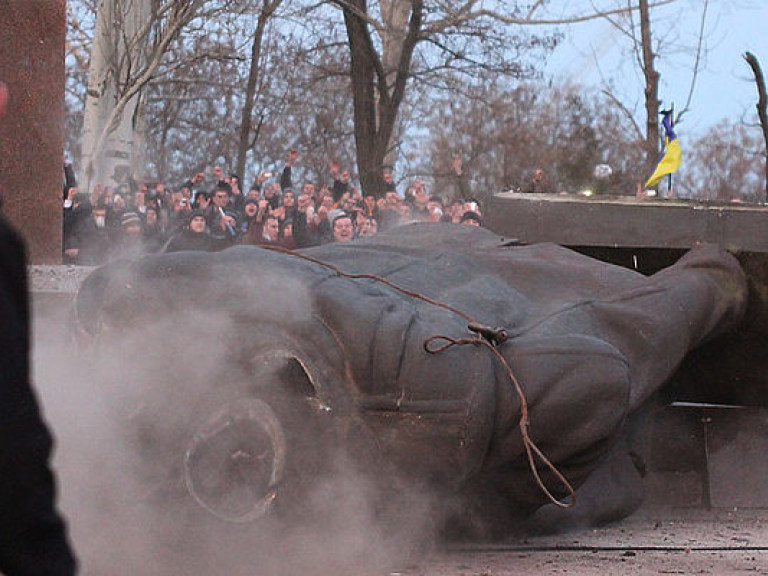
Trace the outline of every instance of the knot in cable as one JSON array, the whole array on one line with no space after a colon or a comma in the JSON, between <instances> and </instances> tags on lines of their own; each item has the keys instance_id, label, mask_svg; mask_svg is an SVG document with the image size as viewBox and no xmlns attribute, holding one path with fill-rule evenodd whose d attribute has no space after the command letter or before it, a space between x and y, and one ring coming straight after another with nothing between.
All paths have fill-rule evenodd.
<instances>
[{"instance_id":1,"label":"knot in cable","mask_svg":"<svg viewBox=\"0 0 768 576\"><path fill-rule=\"evenodd\" d=\"M505 328L499 327L494 328L476 323L473 322L468 325L469 330L481 336L491 344L497 346L508 340L508 334Z\"/></svg>"}]
</instances>

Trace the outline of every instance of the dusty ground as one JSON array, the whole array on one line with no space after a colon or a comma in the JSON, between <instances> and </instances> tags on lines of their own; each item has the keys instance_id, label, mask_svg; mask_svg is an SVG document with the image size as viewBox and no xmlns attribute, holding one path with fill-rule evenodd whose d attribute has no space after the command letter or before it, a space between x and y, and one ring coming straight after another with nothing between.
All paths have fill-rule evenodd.
<instances>
[{"instance_id":1,"label":"dusty ground","mask_svg":"<svg viewBox=\"0 0 768 576\"><path fill-rule=\"evenodd\" d=\"M627 520L606 528L584 530L554 537L538 537L493 544L474 544L437 551L417 564L394 573L403 576L494 576L568 574L576 576L596 575L607 576L675 574L703 574L732 575L743 574L768 575L768 510L719 510L653 508L642 510Z\"/></svg>"}]
</instances>

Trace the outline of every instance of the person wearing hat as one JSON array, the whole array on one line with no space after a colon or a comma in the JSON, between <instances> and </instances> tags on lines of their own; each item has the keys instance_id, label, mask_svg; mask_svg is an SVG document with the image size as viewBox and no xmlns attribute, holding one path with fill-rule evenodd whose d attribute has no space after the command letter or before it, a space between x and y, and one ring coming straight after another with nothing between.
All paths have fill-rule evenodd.
<instances>
[{"instance_id":1,"label":"person wearing hat","mask_svg":"<svg viewBox=\"0 0 768 576\"><path fill-rule=\"evenodd\" d=\"M467 211L462 214L460 220L460 224L478 226L482 226L481 220L479 214L473 211Z\"/></svg>"},{"instance_id":2,"label":"person wearing hat","mask_svg":"<svg viewBox=\"0 0 768 576\"><path fill-rule=\"evenodd\" d=\"M139 257L147 253L142 233L143 229L143 223L137 212L130 211L124 213L121 217L119 234L111 251L110 259L121 258L126 258L130 259Z\"/></svg>"},{"instance_id":3,"label":"person wearing hat","mask_svg":"<svg viewBox=\"0 0 768 576\"><path fill-rule=\"evenodd\" d=\"M259 200L252 198L247 198L244 203L242 210L242 217L240 220L240 237L244 238L259 212Z\"/></svg>"},{"instance_id":4,"label":"person wearing hat","mask_svg":"<svg viewBox=\"0 0 768 576\"><path fill-rule=\"evenodd\" d=\"M297 249L298 245L294 236L293 229L294 224L292 218L287 218L280 224L279 233L279 245L286 249L291 250Z\"/></svg>"},{"instance_id":5,"label":"person wearing hat","mask_svg":"<svg viewBox=\"0 0 768 576\"><path fill-rule=\"evenodd\" d=\"M225 240L213 238L209 233L205 213L200 210L195 210L191 212L187 225L179 232L170 238L161 252L194 251L205 251L209 252L222 250L230 244Z\"/></svg>"},{"instance_id":6,"label":"person wearing hat","mask_svg":"<svg viewBox=\"0 0 768 576\"><path fill-rule=\"evenodd\" d=\"M121 229L126 236L139 236L142 228L142 223L139 215L135 212L127 212L121 215Z\"/></svg>"}]
</instances>

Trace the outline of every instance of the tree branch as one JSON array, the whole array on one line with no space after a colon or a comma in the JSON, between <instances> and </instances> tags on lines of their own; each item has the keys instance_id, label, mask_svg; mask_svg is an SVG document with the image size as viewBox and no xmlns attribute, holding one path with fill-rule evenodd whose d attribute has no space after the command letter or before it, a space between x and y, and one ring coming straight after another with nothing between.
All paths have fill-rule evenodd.
<instances>
[{"instance_id":1,"label":"tree branch","mask_svg":"<svg viewBox=\"0 0 768 576\"><path fill-rule=\"evenodd\" d=\"M331 5L337 5L340 9L353 15L367 24L379 32L381 32L384 28L380 22L370 16L366 11L362 10L350 0L331 0Z\"/></svg>"},{"instance_id":2,"label":"tree branch","mask_svg":"<svg viewBox=\"0 0 768 576\"><path fill-rule=\"evenodd\" d=\"M636 137L641 141L645 139L642 129L637 123L631 110L610 91L604 88L601 92L603 94L617 106L625 115L630 122L634 130Z\"/></svg>"},{"instance_id":3,"label":"tree branch","mask_svg":"<svg viewBox=\"0 0 768 576\"><path fill-rule=\"evenodd\" d=\"M525 17L512 17L493 10L481 9L474 11L465 8L475 4L475 2L468 2L463 9L458 10L448 17L434 21L424 28L423 34L433 34L469 21L485 17L507 24L531 26L575 24L639 10L635 7L621 8L605 10L583 15L577 15L560 18L531 18L530 15ZM652 8L674 3L678 0L659 0L649 6Z\"/></svg>"},{"instance_id":4,"label":"tree branch","mask_svg":"<svg viewBox=\"0 0 768 576\"><path fill-rule=\"evenodd\" d=\"M764 200L768 200L768 104L768 96L766 92L766 86L765 79L758 60L751 52L745 52L744 58L752 69L758 89L758 102L756 105L758 115L762 129L763 137L765 145L765 150L764 154L766 158L765 173L765 195Z\"/></svg>"},{"instance_id":5,"label":"tree branch","mask_svg":"<svg viewBox=\"0 0 768 576\"><path fill-rule=\"evenodd\" d=\"M136 94L149 82L167 50L168 46L182 27L188 23L205 0L194 0L178 7L170 22L168 22L163 35L158 43L154 48L150 60L140 75L128 83L126 90L122 93L110 114L93 148L94 151L99 150L107 136L114 130L116 122L122 115L127 105Z\"/></svg>"},{"instance_id":6,"label":"tree branch","mask_svg":"<svg viewBox=\"0 0 768 576\"><path fill-rule=\"evenodd\" d=\"M677 115L674 123L678 123L689 110L698 77L700 67L704 36L704 32L709 3L709 0L704 0L704 4L700 22L696 53L691 81L688 95L685 104L682 109Z\"/></svg>"}]
</instances>

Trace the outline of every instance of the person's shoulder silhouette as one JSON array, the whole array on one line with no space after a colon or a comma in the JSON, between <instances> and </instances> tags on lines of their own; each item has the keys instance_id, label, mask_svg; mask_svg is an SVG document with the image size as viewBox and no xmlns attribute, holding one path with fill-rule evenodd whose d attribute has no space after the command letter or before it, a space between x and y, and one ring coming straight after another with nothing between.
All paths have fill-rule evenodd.
<instances>
[{"instance_id":1,"label":"person's shoulder silhouette","mask_svg":"<svg viewBox=\"0 0 768 576\"><path fill-rule=\"evenodd\" d=\"M29 378L30 344L29 300L27 287L25 243L0 214L0 340L0 476L0 571L7 576L68 576L76 573L76 562L67 538L65 524L55 507L56 491L54 476L49 463L53 441L51 435L43 421ZM0 117L4 110L8 95L6 86L0 81Z\"/></svg>"}]
</instances>

